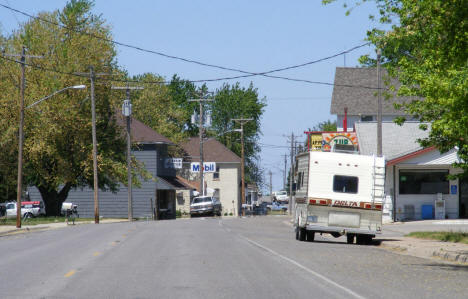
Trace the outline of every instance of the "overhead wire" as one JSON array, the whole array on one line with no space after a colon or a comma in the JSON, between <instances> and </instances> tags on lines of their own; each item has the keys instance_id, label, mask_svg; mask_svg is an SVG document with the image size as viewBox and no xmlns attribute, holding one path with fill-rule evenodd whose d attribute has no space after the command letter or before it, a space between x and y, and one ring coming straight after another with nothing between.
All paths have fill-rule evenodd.
<instances>
[{"instance_id":1,"label":"overhead wire","mask_svg":"<svg viewBox=\"0 0 468 299\"><path fill-rule=\"evenodd\" d=\"M256 72L250 72L239 69L221 66L172 55L153 50L146 49L93 34L85 31L67 27L58 23L39 17L30 14L0 3L0 6L10 10L24 15L30 18L36 19L53 25L98 39L109 42L121 46L134 49L140 51L155 54L164 57L204 66L243 73L244 75L210 79L196 80L186 80L190 82L195 83L223 81L256 76L260 76L291 81L332 86L355 87L370 89L379 89L376 87L349 85L338 85L333 83L316 81L279 76L267 75L273 73L298 68L324 61L346 54L359 48L369 45L369 42L354 47L336 54L315 60L291 66L279 68L268 71L255 73ZM145 82L148 83L152 83L163 84L165 83L159 82ZM125 80L126 83L131 81ZM141 83L139 80L135 82Z\"/></svg>"}]
</instances>

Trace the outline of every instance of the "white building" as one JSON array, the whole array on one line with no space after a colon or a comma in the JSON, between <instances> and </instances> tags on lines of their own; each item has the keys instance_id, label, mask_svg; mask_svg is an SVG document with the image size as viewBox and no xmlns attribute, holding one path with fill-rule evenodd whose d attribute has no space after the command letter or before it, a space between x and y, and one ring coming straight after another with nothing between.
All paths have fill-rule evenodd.
<instances>
[{"instance_id":1,"label":"white building","mask_svg":"<svg viewBox=\"0 0 468 299\"><path fill-rule=\"evenodd\" d=\"M393 97L389 99L383 99L382 116L382 152L386 159L386 202L384 210L384 217L398 221L432 218L435 216L437 193L441 194L445 204L445 218L468 218L468 180L448 180L446 175L460 173L459 169L453 168L452 164L458 161L456 150L441 154L436 148L422 148L417 140L427 137L429 131L420 130L420 123L413 120L402 112L395 109L394 103L404 103L412 99L408 97ZM377 111L377 68L337 68L331 106L331 113L337 115L337 123L338 131L343 131L347 126L347 131L355 130L360 154L372 155L377 153L377 125L376 121ZM407 120L401 127L392 121L399 116L405 116ZM386 79L384 69L382 82ZM345 109L347 121L345 125Z\"/></svg>"},{"instance_id":2,"label":"white building","mask_svg":"<svg viewBox=\"0 0 468 299\"><path fill-rule=\"evenodd\" d=\"M204 141L203 150L204 162L216 162L216 172L204 172L205 190L212 191L214 196L218 197L222 205L223 213L238 215L240 206L240 187L241 183L240 170L241 158L215 139L213 138ZM194 173L190 171L190 164L193 162L200 162L200 147L199 138L194 137L179 145L185 153L183 164L183 169L178 173L178 177L182 177L185 181L193 187L192 191L195 190L200 191L200 178L199 173ZM190 202L193 197L193 192L186 191L177 193L176 209L186 213L190 212Z\"/></svg>"}]
</instances>

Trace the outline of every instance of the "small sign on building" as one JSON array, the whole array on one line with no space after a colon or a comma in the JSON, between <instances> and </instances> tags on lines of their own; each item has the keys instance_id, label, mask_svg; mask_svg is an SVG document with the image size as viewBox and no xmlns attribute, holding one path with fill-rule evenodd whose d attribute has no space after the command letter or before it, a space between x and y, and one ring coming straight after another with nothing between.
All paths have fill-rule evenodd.
<instances>
[{"instance_id":1,"label":"small sign on building","mask_svg":"<svg viewBox=\"0 0 468 299\"><path fill-rule=\"evenodd\" d=\"M203 171L206 172L212 172L212 173L216 171L216 162L204 162L203 164L204 166ZM197 173L200 172L200 163L198 162L192 162L190 167L190 171L193 172Z\"/></svg>"},{"instance_id":2,"label":"small sign on building","mask_svg":"<svg viewBox=\"0 0 468 299\"><path fill-rule=\"evenodd\" d=\"M174 169L181 169L182 167L182 158L166 158L164 161L164 166L165 168Z\"/></svg>"}]
</instances>

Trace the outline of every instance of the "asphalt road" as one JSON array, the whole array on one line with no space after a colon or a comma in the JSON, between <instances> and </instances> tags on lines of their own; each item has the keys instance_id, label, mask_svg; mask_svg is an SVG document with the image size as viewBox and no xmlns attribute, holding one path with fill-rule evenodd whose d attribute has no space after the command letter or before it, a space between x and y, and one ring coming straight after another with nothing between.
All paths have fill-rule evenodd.
<instances>
[{"instance_id":1,"label":"asphalt road","mask_svg":"<svg viewBox=\"0 0 468 299\"><path fill-rule=\"evenodd\" d=\"M466 298L468 291L468 267L442 264L419 258L392 253L373 246L347 245L344 237L318 236L313 243L296 241L291 227L287 222L287 218L270 216L238 219L201 218L170 221L83 225L54 230L0 237L0 298L284 298Z\"/></svg>"}]
</instances>

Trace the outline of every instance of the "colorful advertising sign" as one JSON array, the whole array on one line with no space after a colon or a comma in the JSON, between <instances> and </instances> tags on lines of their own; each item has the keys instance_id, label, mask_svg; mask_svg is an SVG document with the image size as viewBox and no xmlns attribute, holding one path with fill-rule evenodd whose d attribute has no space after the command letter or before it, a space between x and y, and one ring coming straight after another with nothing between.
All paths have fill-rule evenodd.
<instances>
[{"instance_id":1,"label":"colorful advertising sign","mask_svg":"<svg viewBox=\"0 0 468 299\"><path fill-rule=\"evenodd\" d=\"M314 134L309 134L309 150L312 151L322 151L322 146L323 142L322 133L318 133Z\"/></svg>"},{"instance_id":2,"label":"colorful advertising sign","mask_svg":"<svg viewBox=\"0 0 468 299\"><path fill-rule=\"evenodd\" d=\"M323 142L322 151L331 151L331 150L336 144L345 145L354 145L356 148L358 145L357 137L355 132L338 132L334 133L324 133L322 134Z\"/></svg>"}]
</instances>

